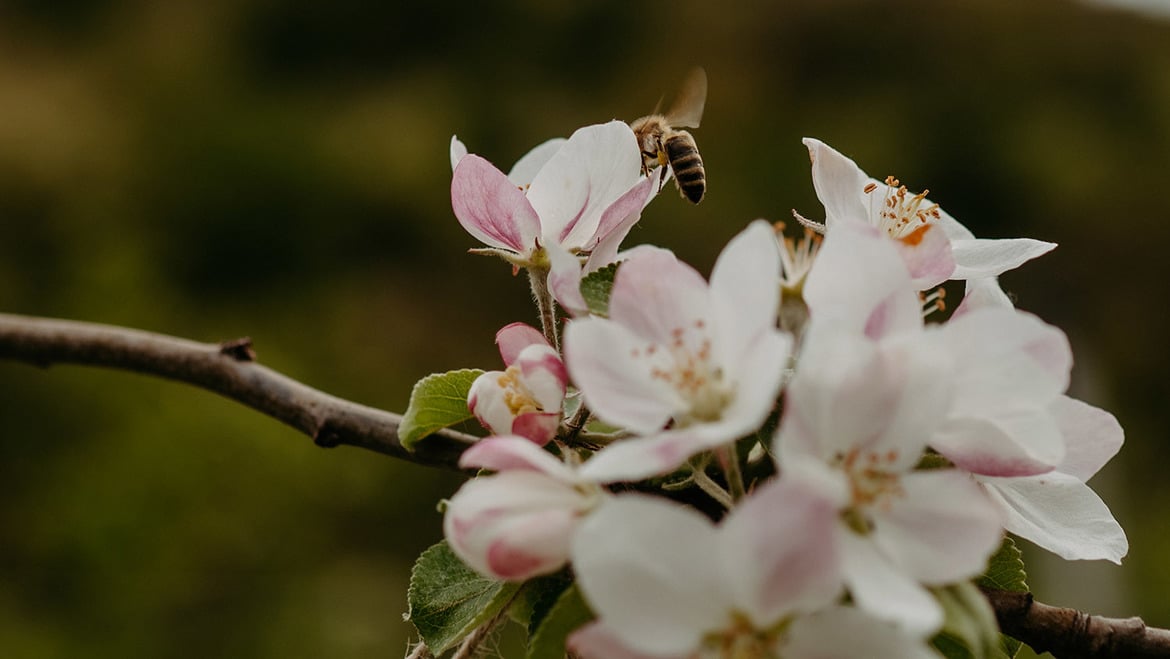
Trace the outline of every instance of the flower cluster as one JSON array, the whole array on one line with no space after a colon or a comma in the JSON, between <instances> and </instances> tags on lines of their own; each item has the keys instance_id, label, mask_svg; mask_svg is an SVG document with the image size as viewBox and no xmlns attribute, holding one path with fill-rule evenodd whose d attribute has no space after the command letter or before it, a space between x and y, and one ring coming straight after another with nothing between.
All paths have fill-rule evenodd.
<instances>
[{"instance_id":1,"label":"flower cluster","mask_svg":"<svg viewBox=\"0 0 1170 659\"><path fill-rule=\"evenodd\" d=\"M852 161L818 140L806 139L824 222L798 217L807 229L802 243L777 238L778 228L756 220L726 244L708 279L661 247L641 246L620 253L618 247L653 196L656 171L643 176L638 145L626 124L611 121L538 146L506 175L452 139L452 204L459 222L492 253L532 273L533 291L545 309L541 331L517 322L496 336L507 370L482 374L469 391L468 409L492 434L464 453L461 466L484 469L446 503L444 531L451 548L475 571L495 579L521 582L568 566L595 619L570 636L569 649L584 658L793 657L935 657L930 640L945 624L938 590L980 576L1008 530L1066 558L1120 561L1128 549L1124 532L1086 482L1117 452L1124 437L1111 414L1066 396L1073 358L1064 332L1012 306L995 277L1056 247L1031 239L981 240L925 196L911 192L896 179L872 180ZM963 302L944 320L935 287L952 279L967 283ZM586 301L585 279L612 285L602 307ZM567 313L562 336L556 303ZM695 493L712 505L694 507Z\"/></svg>"}]
</instances>

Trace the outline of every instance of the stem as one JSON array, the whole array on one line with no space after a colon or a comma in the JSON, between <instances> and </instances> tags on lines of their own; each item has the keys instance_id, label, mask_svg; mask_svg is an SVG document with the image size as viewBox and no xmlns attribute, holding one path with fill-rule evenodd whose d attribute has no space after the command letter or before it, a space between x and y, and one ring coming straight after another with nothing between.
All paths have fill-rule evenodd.
<instances>
[{"instance_id":1,"label":"stem","mask_svg":"<svg viewBox=\"0 0 1170 659\"><path fill-rule=\"evenodd\" d=\"M473 631L463 642L451 659L471 659L476 656L480 646L503 620L507 618L508 611L519 595L524 590L522 586L495 616Z\"/></svg>"},{"instance_id":2,"label":"stem","mask_svg":"<svg viewBox=\"0 0 1170 659\"><path fill-rule=\"evenodd\" d=\"M734 500L732 496L717 483L710 478L702 468L692 467L692 477L696 485L707 494L725 508L729 510L734 506Z\"/></svg>"},{"instance_id":3,"label":"stem","mask_svg":"<svg viewBox=\"0 0 1170 659\"><path fill-rule=\"evenodd\" d=\"M746 490L742 473L734 445L730 445L723 448L719 451L719 455L726 478L727 478L728 486L732 500L737 502L745 496Z\"/></svg>"},{"instance_id":4,"label":"stem","mask_svg":"<svg viewBox=\"0 0 1170 659\"><path fill-rule=\"evenodd\" d=\"M556 319L556 307L547 283L549 272L547 268L528 267L528 272L531 291L538 308L542 331L546 339L553 348L560 352L559 336Z\"/></svg>"},{"instance_id":5,"label":"stem","mask_svg":"<svg viewBox=\"0 0 1170 659\"><path fill-rule=\"evenodd\" d=\"M420 641L420 642L404 659L433 659L433 655L425 643Z\"/></svg>"},{"instance_id":6,"label":"stem","mask_svg":"<svg viewBox=\"0 0 1170 659\"><path fill-rule=\"evenodd\" d=\"M579 436L591 417L591 412L582 400L579 404L572 418L565 423L564 440L570 443Z\"/></svg>"}]
</instances>

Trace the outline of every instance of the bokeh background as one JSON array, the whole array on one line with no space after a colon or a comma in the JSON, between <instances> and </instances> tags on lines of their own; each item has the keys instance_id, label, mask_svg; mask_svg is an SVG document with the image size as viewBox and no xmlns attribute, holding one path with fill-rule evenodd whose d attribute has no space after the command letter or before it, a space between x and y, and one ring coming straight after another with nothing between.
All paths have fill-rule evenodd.
<instances>
[{"instance_id":1,"label":"bokeh background","mask_svg":"<svg viewBox=\"0 0 1170 659\"><path fill-rule=\"evenodd\" d=\"M820 218L800 137L815 135L850 155L876 177L892 174L931 196L983 237L1029 236L1061 243L1059 250L1003 278L1020 305L1067 330L1077 357L1073 394L1115 412L1127 430L1127 446L1094 483L1129 533L1132 547L1123 567L1058 561L1028 547L1032 586L1042 600L1170 626L1170 411L1168 407L1170 238L1170 21L1153 14L1067 0L885 1L629 3L624 1L469 3L285 0L6 0L0 4L0 310L133 326L208 341L251 335L264 363L334 394L401 412L413 382L427 373L468 366L496 367L493 332L510 321L534 321L525 284L501 262L464 253L475 244L450 214L448 142L453 133L504 169L534 144L586 124L644 114L697 63L710 73L710 94L703 126L694 132L708 167L709 197L696 208L668 193L651 205L629 241L668 245L705 273L726 240L755 217L786 219L793 208ZM0 363L0 651L5 657L399 657L407 644L405 589L411 559L441 536L436 500L453 492L460 478L352 448L324 450L272 420L200 390L124 373Z\"/></svg>"}]
</instances>

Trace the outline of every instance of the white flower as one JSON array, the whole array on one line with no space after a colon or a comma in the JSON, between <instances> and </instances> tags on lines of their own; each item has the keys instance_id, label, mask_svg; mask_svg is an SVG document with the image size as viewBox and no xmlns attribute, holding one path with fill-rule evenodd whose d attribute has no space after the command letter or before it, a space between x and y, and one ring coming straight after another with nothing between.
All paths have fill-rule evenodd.
<instances>
[{"instance_id":1,"label":"white flower","mask_svg":"<svg viewBox=\"0 0 1170 659\"><path fill-rule=\"evenodd\" d=\"M771 227L759 220L733 239L723 251L714 268L709 286L697 272L664 250L642 250L625 261L618 270L610 299L608 319L594 317L570 321L565 332L566 363L589 408L604 422L627 429L643 437L620 440L600 451L582 467L582 473L606 481L633 480L668 472L694 454L728 443L759 428L775 405L792 339L776 328L779 257Z\"/></svg>"},{"instance_id":2,"label":"white flower","mask_svg":"<svg viewBox=\"0 0 1170 659\"><path fill-rule=\"evenodd\" d=\"M782 656L788 658L933 657L920 640L864 616L856 610L831 605L842 589L832 537L835 523L834 505L812 480L780 479L757 490L717 526L695 510L654 498L628 494L607 501L580 526L572 544L573 563L581 591L599 619L570 637L570 649L588 659L698 658L712 656Z\"/></svg>"},{"instance_id":3,"label":"white flower","mask_svg":"<svg viewBox=\"0 0 1170 659\"><path fill-rule=\"evenodd\" d=\"M488 371L479 376L472 384L468 398L469 409L481 423L495 434L514 434L523 436L540 445L545 444L555 436L562 417L562 407L568 378L562 359L537 329L522 323L513 323L501 329L497 334L496 340L506 367L506 371Z\"/></svg>"},{"instance_id":4,"label":"white flower","mask_svg":"<svg viewBox=\"0 0 1170 659\"><path fill-rule=\"evenodd\" d=\"M467 152L462 143L452 137L451 152L453 171L451 190L453 211L463 228L489 248L473 251L498 255L517 266L552 272L549 281L555 293L574 290L565 282L580 278L581 265L576 256L589 254L595 250L616 253L617 247L656 191L653 178L641 175L641 157L633 133L624 122L616 121L581 128L566 140L544 142L518 161L508 176L481 157ZM579 296L566 300L566 307L581 312Z\"/></svg>"},{"instance_id":5,"label":"white flower","mask_svg":"<svg viewBox=\"0 0 1170 659\"><path fill-rule=\"evenodd\" d=\"M826 211L825 228L829 233L842 222L862 222L873 226L895 241L918 290L930 288L948 280L965 280L997 276L1055 248L1055 244L1029 239L988 240L975 238L971 232L926 197L927 192L912 194L892 176L882 182L871 178L852 161L819 140L806 137L803 141L810 152L814 187Z\"/></svg>"},{"instance_id":6,"label":"white flower","mask_svg":"<svg viewBox=\"0 0 1170 659\"><path fill-rule=\"evenodd\" d=\"M525 438L514 436L498 436L484 439L465 451L460 458L460 466L496 470L497 474L478 477L464 484L448 503L444 518L444 534L452 549L466 564L485 576L498 579L519 581L558 570L567 562L573 532L583 517L598 504L604 495L599 487Z\"/></svg>"}]
</instances>

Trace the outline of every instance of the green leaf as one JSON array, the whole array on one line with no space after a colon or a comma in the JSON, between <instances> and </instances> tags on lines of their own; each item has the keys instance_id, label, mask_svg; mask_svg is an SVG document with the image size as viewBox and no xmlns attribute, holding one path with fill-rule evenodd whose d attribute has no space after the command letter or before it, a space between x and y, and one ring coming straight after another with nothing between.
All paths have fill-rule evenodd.
<instances>
[{"instance_id":1,"label":"green leaf","mask_svg":"<svg viewBox=\"0 0 1170 659\"><path fill-rule=\"evenodd\" d=\"M608 317L608 307L614 281L620 263L614 263L591 273L583 278L580 284L580 291L586 302L592 314L603 317Z\"/></svg>"},{"instance_id":2,"label":"green leaf","mask_svg":"<svg viewBox=\"0 0 1170 659\"><path fill-rule=\"evenodd\" d=\"M409 612L406 618L412 622L427 645L436 656L460 642L466 635L501 612L514 599L521 584L488 579L471 570L455 555L446 542L442 541L424 551L419 557L412 570L408 596Z\"/></svg>"},{"instance_id":3,"label":"green leaf","mask_svg":"<svg viewBox=\"0 0 1170 659\"><path fill-rule=\"evenodd\" d=\"M975 581L980 588L1003 590L1017 592L1027 592L1026 573L1021 551L1010 536L1006 536L1000 548L991 558L986 573ZM1001 643L1003 654L1010 659L1014 659L1021 646L1021 642L1009 636L1001 634Z\"/></svg>"},{"instance_id":4,"label":"green leaf","mask_svg":"<svg viewBox=\"0 0 1170 659\"><path fill-rule=\"evenodd\" d=\"M570 586L561 594L530 637L526 659L563 659L566 654L565 643L570 634L595 618L575 584Z\"/></svg>"},{"instance_id":5,"label":"green leaf","mask_svg":"<svg viewBox=\"0 0 1170 659\"><path fill-rule=\"evenodd\" d=\"M413 388L408 406L399 429L399 437L404 448L411 450L419 440L439 430L468 420L473 417L467 405L467 397L472 383L484 371L477 369L463 369L428 376L417 382Z\"/></svg>"},{"instance_id":6,"label":"green leaf","mask_svg":"<svg viewBox=\"0 0 1170 659\"><path fill-rule=\"evenodd\" d=\"M509 616L516 622L526 627L530 633L543 618L559 596L572 582L572 578L567 568L559 572L546 576L533 578L526 582L509 611Z\"/></svg>"},{"instance_id":7,"label":"green leaf","mask_svg":"<svg viewBox=\"0 0 1170 659\"><path fill-rule=\"evenodd\" d=\"M932 640L933 646L949 659L1001 659L1006 656L1001 644L999 631L994 612L987 600L977 586L969 582L965 582L932 590L943 607L945 615L943 628Z\"/></svg>"}]
</instances>

